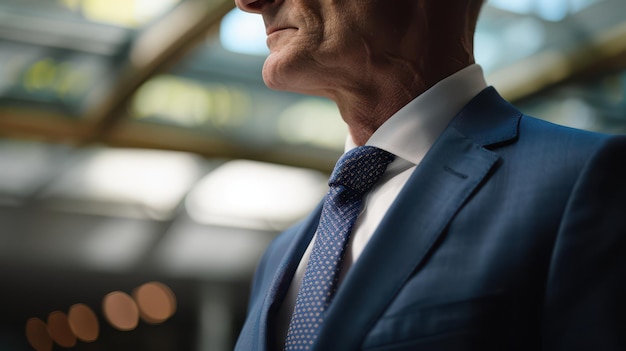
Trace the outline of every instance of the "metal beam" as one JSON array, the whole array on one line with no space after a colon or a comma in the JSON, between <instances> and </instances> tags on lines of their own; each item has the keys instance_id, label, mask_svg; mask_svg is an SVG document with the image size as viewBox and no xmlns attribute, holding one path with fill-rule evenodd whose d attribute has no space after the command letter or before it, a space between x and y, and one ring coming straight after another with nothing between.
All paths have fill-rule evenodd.
<instances>
[{"instance_id":1,"label":"metal beam","mask_svg":"<svg viewBox=\"0 0 626 351\"><path fill-rule=\"evenodd\" d=\"M81 143L88 143L98 141L127 116L126 110L129 102L138 88L145 82L157 73L165 70L170 67L213 32L217 29L219 22L224 15L234 7L234 2L230 0L190 0L182 2L165 17L141 34L131 47L129 61L120 78L101 100L99 104L86 113L87 132Z\"/></svg>"}]
</instances>

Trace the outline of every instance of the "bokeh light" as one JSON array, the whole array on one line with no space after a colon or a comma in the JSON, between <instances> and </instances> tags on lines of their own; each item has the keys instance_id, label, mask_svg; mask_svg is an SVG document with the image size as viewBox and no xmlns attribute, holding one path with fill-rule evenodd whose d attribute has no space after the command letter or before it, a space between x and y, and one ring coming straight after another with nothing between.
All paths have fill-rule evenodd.
<instances>
[{"instance_id":1,"label":"bokeh light","mask_svg":"<svg viewBox=\"0 0 626 351\"><path fill-rule=\"evenodd\" d=\"M62 347L69 348L74 347L77 341L76 336L72 331L69 324L67 315L63 312L59 311L56 311L49 314L48 319L48 328L50 336L55 343Z\"/></svg>"},{"instance_id":2,"label":"bokeh light","mask_svg":"<svg viewBox=\"0 0 626 351\"><path fill-rule=\"evenodd\" d=\"M151 282L142 285L135 290L133 294L139 309L141 318L147 323L154 324L158 324L163 322L170 318L176 311L176 300L174 295L170 288L165 285L158 282Z\"/></svg>"},{"instance_id":3,"label":"bokeh light","mask_svg":"<svg viewBox=\"0 0 626 351\"><path fill-rule=\"evenodd\" d=\"M139 319L139 311L137 305L131 296L121 291L115 291L106 295L103 300L103 313L108 322L115 328L122 331L129 331L134 329L137 327Z\"/></svg>"},{"instance_id":4,"label":"bokeh light","mask_svg":"<svg viewBox=\"0 0 626 351\"><path fill-rule=\"evenodd\" d=\"M36 351L51 351L53 347L53 341L50 335L46 324L41 319L37 318L30 318L26 324L26 336L29 343Z\"/></svg>"},{"instance_id":5,"label":"bokeh light","mask_svg":"<svg viewBox=\"0 0 626 351\"><path fill-rule=\"evenodd\" d=\"M105 318L113 328L122 331L131 331L137 327L140 319L150 324L160 324L172 317L176 310L176 297L170 288L161 282L148 282L134 289L133 296L121 291L115 291L104 296L102 303L102 309ZM78 303L71 306L68 313L57 311L51 312L48 316L47 323L38 318L30 318L26 324L25 333L29 344L37 351L52 351L55 343L59 346L65 348L73 348L79 340L87 343L94 342L98 339L100 332L100 324L96 313L88 306L82 303Z\"/></svg>"},{"instance_id":6,"label":"bokeh light","mask_svg":"<svg viewBox=\"0 0 626 351\"><path fill-rule=\"evenodd\" d=\"M78 339L84 342L94 342L99 337L99 323L96 315L91 308L84 304L76 304L71 306L68 313L68 321L71 329Z\"/></svg>"}]
</instances>

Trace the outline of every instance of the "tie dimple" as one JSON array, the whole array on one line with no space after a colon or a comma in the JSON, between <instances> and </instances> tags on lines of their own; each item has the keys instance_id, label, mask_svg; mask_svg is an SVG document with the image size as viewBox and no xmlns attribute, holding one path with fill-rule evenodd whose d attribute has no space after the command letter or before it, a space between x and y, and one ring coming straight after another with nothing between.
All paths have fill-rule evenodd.
<instances>
[{"instance_id":1,"label":"tie dimple","mask_svg":"<svg viewBox=\"0 0 626 351\"><path fill-rule=\"evenodd\" d=\"M309 350L313 344L324 318L324 314L333 298L337 285L341 260L352 228L359 214L362 196L376 183L394 157L392 154L372 146L362 146L351 150L342 156L337 163L329 181L330 188L325 198L314 244L297 297L289 327L284 350Z\"/></svg>"}]
</instances>

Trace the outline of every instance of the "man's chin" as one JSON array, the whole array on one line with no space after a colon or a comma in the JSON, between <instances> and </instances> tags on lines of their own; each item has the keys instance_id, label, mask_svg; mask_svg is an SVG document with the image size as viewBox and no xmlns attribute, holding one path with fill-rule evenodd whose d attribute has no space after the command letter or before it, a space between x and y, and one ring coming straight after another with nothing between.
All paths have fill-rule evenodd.
<instances>
[{"instance_id":1,"label":"man's chin","mask_svg":"<svg viewBox=\"0 0 626 351\"><path fill-rule=\"evenodd\" d=\"M290 81L288 71L289 73L289 61L284 59L279 51L275 53L270 53L263 66L262 75L264 81L267 87L274 90L290 91L288 82Z\"/></svg>"},{"instance_id":2,"label":"man's chin","mask_svg":"<svg viewBox=\"0 0 626 351\"><path fill-rule=\"evenodd\" d=\"M315 82L318 77L311 72L312 67L308 64L309 62L304 55L295 55L291 52L289 56L284 51L270 54L265 61L262 72L263 79L267 87L274 90L313 95L319 95L319 92L312 90L312 86L316 85Z\"/></svg>"}]
</instances>

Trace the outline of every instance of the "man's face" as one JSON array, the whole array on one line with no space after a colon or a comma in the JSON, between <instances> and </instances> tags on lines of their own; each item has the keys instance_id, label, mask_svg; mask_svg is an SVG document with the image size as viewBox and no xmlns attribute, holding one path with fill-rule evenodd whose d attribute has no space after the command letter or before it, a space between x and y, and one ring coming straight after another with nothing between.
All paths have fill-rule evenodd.
<instances>
[{"instance_id":1,"label":"man's face","mask_svg":"<svg viewBox=\"0 0 626 351\"><path fill-rule=\"evenodd\" d=\"M415 0L395 0L392 4L387 0L235 0L240 9L261 14L267 29L267 42L270 52L263 69L263 76L266 83L270 88L320 95L332 95L331 91L362 78L367 69L388 61L390 55L396 55L407 46L414 21Z\"/></svg>"}]
</instances>

